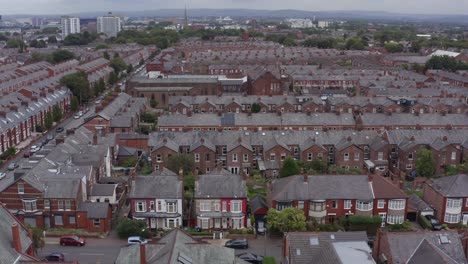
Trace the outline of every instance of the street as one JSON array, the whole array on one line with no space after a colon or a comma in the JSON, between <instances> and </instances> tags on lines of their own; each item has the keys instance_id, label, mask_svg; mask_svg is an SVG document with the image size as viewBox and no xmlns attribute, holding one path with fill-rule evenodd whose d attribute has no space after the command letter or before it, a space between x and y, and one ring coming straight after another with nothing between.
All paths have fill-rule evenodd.
<instances>
[{"instance_id":1,"label":"street","mask_svg":"<svg viewBox=\"0 0 468 264\"><path fill-rule=\"evenodd\" d=\"M63 253L66 261L78 260L80 264L110 264L114 263L119 253L121 247L126 246L126 241L123 240L106 238L107 239L90 238L86 239L86 244L84 247L64 246L59 245L59 238L47 238L45 247L37 253L41 258L51 253Z\"/></svg>"}]
</instances>

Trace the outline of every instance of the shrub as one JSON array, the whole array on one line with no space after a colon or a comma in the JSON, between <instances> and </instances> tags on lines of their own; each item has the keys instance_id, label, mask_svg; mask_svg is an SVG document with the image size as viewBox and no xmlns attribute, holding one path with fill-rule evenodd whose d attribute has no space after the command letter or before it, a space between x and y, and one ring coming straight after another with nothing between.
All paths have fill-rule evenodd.
<instances>
[{"instance_id":1,"label":"shrub","mask_svg":"<svg viewBox=\"0 0 468 264\"><path fill-rule=\"evenodd\" d=\"M412 231L412 229L411 224L407 221L406 221L401 224L388 225L386 228L390 231L397 231L395 232L404 231Z\"/></svg>"},{"instance_id":2,"label":"shrub","mask_svg":"<svg viewBox=\"0 0 468 264\"><path fill-rule=\"evenodd\" d=\"M140 236L145 238L149 238L151 234L150 235L150 230L149 230L145 221L141 220L134 220L125 217L121 218L120 217L117 227L117 233L120 238L127 238L130 236Z\"/></svg>"},{"instance_id":3,"label":"shrub","mask_svg":"<svg viewBox=\"0 0 468 264\"><path fill-rule=\"evenodd\" d=\"M428 219L423 216L424 215L419 215L418 222L422 227L422 228L427 229L432 229L432 226Z\"/></svg>"},{"instance_id":4,"label":"shrub","mask_svg":"<svg viewBox=\"0 0 468 264\"><path fill-rule=\"evenodd\" d=\"M263 259L262 264L276 264L276 261L274 257L272 256L265 256Z\"/></svg>"}]
</instances>

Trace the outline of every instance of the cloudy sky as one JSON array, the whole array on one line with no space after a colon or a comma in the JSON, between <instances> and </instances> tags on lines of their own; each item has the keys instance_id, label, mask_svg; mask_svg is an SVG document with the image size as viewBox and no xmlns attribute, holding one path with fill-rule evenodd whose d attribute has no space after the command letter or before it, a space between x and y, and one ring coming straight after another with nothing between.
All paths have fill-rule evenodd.
<instances>
[{"instance_id":1,"label":"cloudy sky","mask_svg":"<svg viewBox=\"0 0 468 264\"><path fill-rule=\"evenodd\" d=\"M189 8L240 8L263 9L292 9L316 11L345 10L387 11L392 12L407 13L430 14L468 14L468 0L324 0L210 0L0 0L0 14L62 14L93 11L132 11L173 8L183 8L186 3Z\"/></svg>"}]
</instances>

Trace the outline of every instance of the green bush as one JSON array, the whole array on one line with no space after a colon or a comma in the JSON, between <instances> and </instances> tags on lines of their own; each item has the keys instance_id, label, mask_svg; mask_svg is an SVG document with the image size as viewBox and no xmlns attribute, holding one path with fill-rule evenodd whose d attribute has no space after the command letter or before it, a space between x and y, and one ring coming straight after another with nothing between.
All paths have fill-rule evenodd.
<instances>
[{"instance_id":1,"label":"green bush","mask_svg":"<svg viewBox=\"0 0 468 264\"><path fill-rule=\"evenodd\" d=\"M130 236L140 236L145 238L149 238L151 234L149 229L147 226L146 222L143 220L134 220L125 217L121 218L120 217L117 227L117 233L120 239L121 238L127 238Z\"/></svg>"},{"instance_id":2,"label":"green bush","mask_svg":"<svg viewBox=\"0 0 468 264\"><path fill-rule=\"evenodd\" d=\"M382 220L381 219L379 216L367 216L357 215L353 215L348 217L348 220L351 225L376 225L374 224L380 225Z\"/></svg>"},{"instance_id":3,"label":"green bush","mask_svg":"<svg viewBox=\"0 0 468 264\"><path fill-rule=\"evenodd\" d=\"M407 231L412 231L412 229L411 224L407 221L406 221L401 224L388 225L386 228L387 228L387 230L396 232Z\"/></svg>"},{"instance_id":4,"label":"green bush","mask_svg":"<svg viewBox=\"0 0 468 264\"><path fill-rule=\"evenodd\" d=\"M422 227L422 228L427 229L432 229L432 226L428 219L423 216L424 215L419 215L418 222Z\"/></svg>"},{"instance_id":5,"label":"green bush","mask_svg":"<svg viewBox=\"0 0 468 264\"><path fill-rule=\"evenodd\" d=\"M262 264L276 264L276 261L274 257L272 256L265 256L263 259Z\"/></svg>"}]
</instances>

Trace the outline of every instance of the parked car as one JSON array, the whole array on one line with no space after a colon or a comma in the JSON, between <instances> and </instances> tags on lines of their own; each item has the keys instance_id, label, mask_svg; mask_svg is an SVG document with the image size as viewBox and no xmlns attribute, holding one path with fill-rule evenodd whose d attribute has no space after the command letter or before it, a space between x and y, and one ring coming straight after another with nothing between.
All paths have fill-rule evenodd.
<instances>
[{"instance_id":1,"label":"parked car","mask_svg":"<svg viewBox=\"0 0 468 264\"><path fill-rule=\"evenodd\" d=\"M79 114L75 114L74 117L74 119L79 119L80 117L80 115Z\"/></svg>"},{"instance_id":2,"label":"parked car","mask_svg":"<svg viewBox=\"0 0 468 264\"><path fill-rule=\"evenodd\" d=\"M128 245L143 244L147 244L148 242L145 238L138 236L132 236L128 238Z\"/></svg>"},{"instance_id":3,"label":"parked car","mask_svg":"<svg viewBox=\"0 0 468 264\"><path fill-rule=\"evenodd\" d=\"M33 153L34 153L40 150L40 146L38 145L32 145L30 148L30 152Z\"/></svg>"},{"instance_id":4,"label":"parked car","mask_svg":"<svg viewBox=\"0 0 468 264\"><path fill-rule=\"evenodd\" d=\"M57 127L56 130L57 133L63 132L64 130L64 128L62 127Z\"/></svg>"},{"instance_id":5,"label":"parked car","mask_svg":"<svg viewBox=\"0 0 468 264\"><path fill-rule=\"evenodd\" d=\"M97 99L95 102L95 104L100 104L101 103L101 99Z\"/></svg>"},{"instance_id":6,"label":"parked car","mask_svg":"<svg viewBox=\"0 0 468 264\"><path fill-rule=\"evenodd\" d=\"M239 254L238 253L237 257L247 262L257 264L261 264L263 261L263 256L258 255L250 252L247 252Z\"/></svg>"},{"instance_id":7,"label":"parked car","mask_svg":"<svg viewBox=\"0 0 468 264\"><path fill-rule=\"evenodd\" d=\"M84 246L85 244L85 239L75 235L64 235L60 237L60 245L65 246Z\"/></svg>"},{"instance_id":8,"label":"parked car","mask_svg":"<svg viewBox=\"0 0 468 264\"><path fill-rule=\"evenodd\" d=\"M52 134L48 134L46 138L48 141L49 141L54 139L54 135Z\"/></svg>"},{"instance_id":9,"label":"parked car","mask_svg":"<svg viewBox=\"0 0 468 264\"><path fill-rule=\"evenodd\" d=\"M258 221L257 224L257 234L261 234L261 235L265 234L266 229L265 227L265 223L262 221Z\"/></svg>"},{"instance_id":10,"label":"parked car","mask_svg":"<svg viewBox=\"0 0 468 264\"><path fill-rule=\"evenodd\" d=\"M247 239L234 239L227 241L225 244L226 247L237 249L247 249L248 247L248 243Z\"/></svg>"},{"instance_id":11,"label":"parked car","mask_svg":"<svg viewBox=\"0 0 468 264\"><path fill-rule=\"evenodd\" d=\"M27 150L26 150L23 155L24 158L29 158L32 154L32 152Z\"/></svg>"},{"instance_id":12,"label":"parked car","mask_svg":"<svg viewBox=\"0 0 468 264\"><path fill-rule=\"evenodd\" d=\"M431 223L432 229L433 230L440 230L442 229L442 225L440 224L439 220L434 217L435 216L429 215L425 215L425 218Z\"/></svg>"},{"instance_id":13,"label":"parked car","mask_svg":"<svg viewBox=\"0 0 468 264\"><path fill-rule=\"evenodd\" d=\"M1 180L6 177L6 173L4 172L0 172L0 180Z\"/></svg>"},{"instance_id":14,"label":"parked car","mask_svg":"<svg viewBox=\"0 0 468 264\"><path fill-rule=\"evenodd\" d=\"M83 116L84 112L83 114L83 111L79 111L78 114L80 117Z\"/></svg>"},{"instance_id":15,"label":"parked car","mask_svg":"<svg viewBox=\"0 0 468 264\"><path fill-rule=\"evenodd\" d=\"M14 170L19 167L19 164L18 164L14 162L10 163L8 166L8 170Z\"/></svg>"},{"instance_id":16,"label":"parked car","mask_svg":"<svg viewBox=\"0 0 468 264\"><path fill-rule=\"evenodd\" d=\"M60 253L52 253L48 255L45 258L45 260L53 262L63 262L65 261L64 254Z\"/></svg>"}]
</instances>

